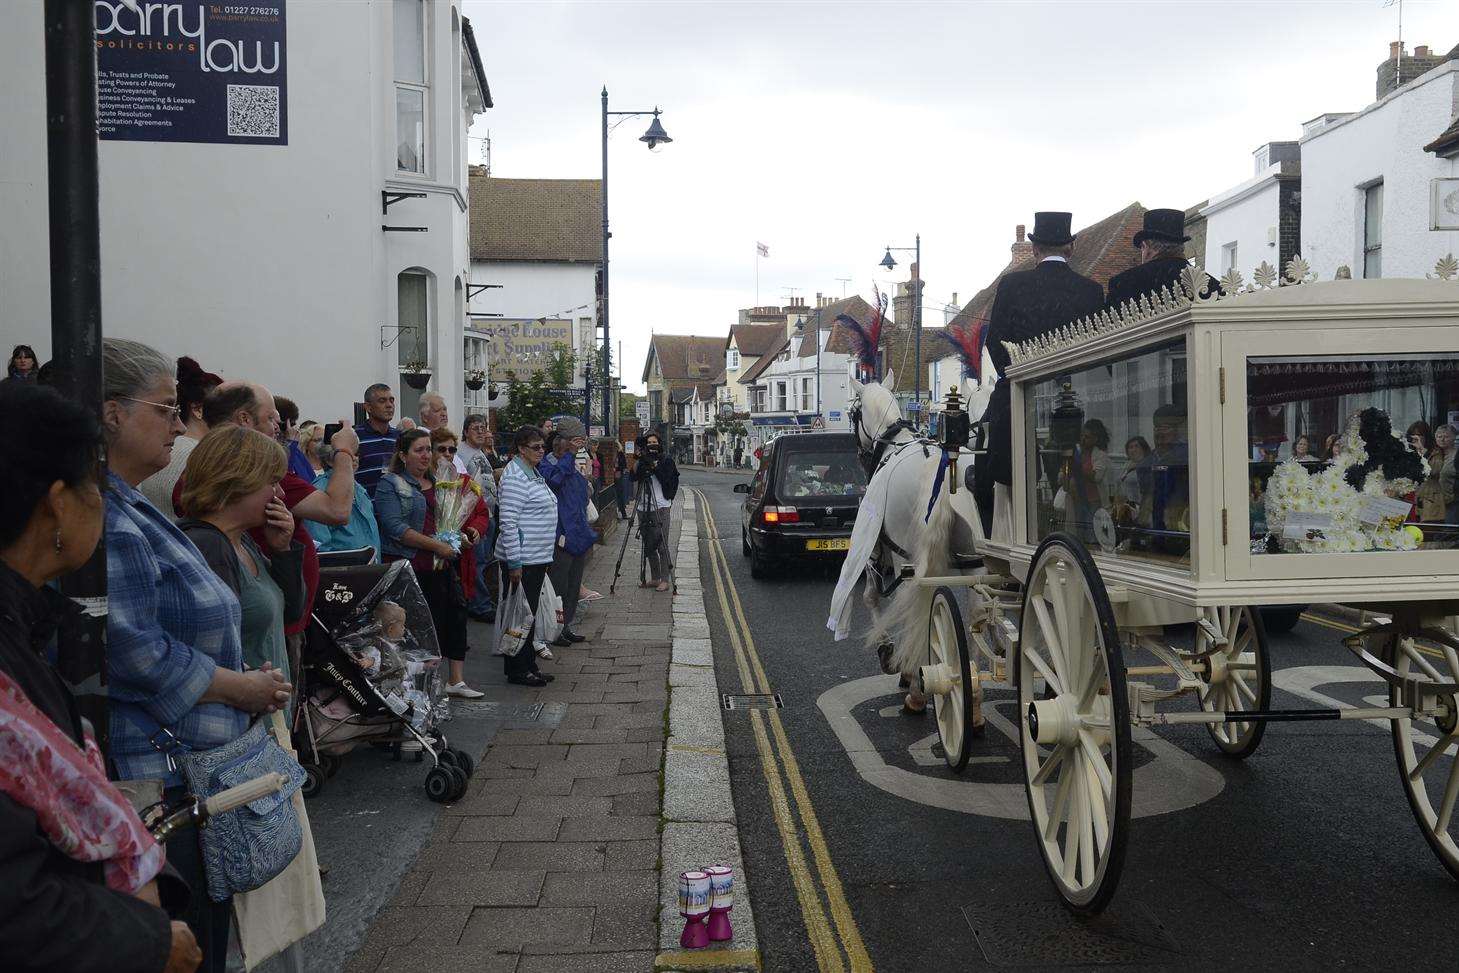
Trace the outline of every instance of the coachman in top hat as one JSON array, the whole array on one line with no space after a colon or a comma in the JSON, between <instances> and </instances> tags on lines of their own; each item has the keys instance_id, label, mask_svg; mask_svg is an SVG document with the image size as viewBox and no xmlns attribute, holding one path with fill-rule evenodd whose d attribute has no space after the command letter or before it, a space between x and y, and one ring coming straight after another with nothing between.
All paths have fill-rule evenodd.
<instances>
[{"instance_id":1,"label":"coachman in top hat","mask_svg":"<svg viewBox=\"0 0 1459 973\"><path fill-rule=\"evenodd\" d=\"M1191 239L1184 232L1184 213L1174 209L1150 209L1144 215L1143 229L1134 235L1133 244L1140 251L1141 264L1115 276L1109 281L1107 306L1112 309L1159 289L1169 287L1178 295L1181 291L1180 277L1188 265L1184 244ZM1219 286L1207 274L1207 293L1215 293Z\"/></svg>"},{"instance_id":2,"label":"coachman in top hat","mask_svg":"<svg viewBox=\"0 0 1459 973\"><path fill-rule=\"evenodd\" d=\"M1099 284L1075 272L1068 264L1075 240L1071 232L1072 214L1065 212L1038 212L1030 238L1036 262L1034 269L1008 273L999 280L988 323L987 349L1000 378L982 420L990 425L987 453L976 462L974 477L974 494L986 537L993 537L995 484L1011 486L1012 455L1009 383L1002 377L1011 359L1002 342L1024 342L1100 310L1104 294Z\"/></svg>"}]
</instances>

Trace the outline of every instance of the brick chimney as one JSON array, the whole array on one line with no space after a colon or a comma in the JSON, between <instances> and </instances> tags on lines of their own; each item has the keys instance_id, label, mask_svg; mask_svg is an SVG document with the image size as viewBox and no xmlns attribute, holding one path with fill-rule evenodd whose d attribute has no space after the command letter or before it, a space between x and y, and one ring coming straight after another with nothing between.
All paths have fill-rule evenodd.
<instances>
[{"instance_id":1,"label":"brick chimney","mask_svg":"<svg viewBox=\"0 0 1459 973\"><path fill-rule=\"evenodd\" d=\"M1388 59L1377 67L1376 98L1380 100L1394 91L1443 63L1446 55L1434 53L1428 45L1416 46L1412 55L1405 52L1401 41L1392 41L1390 47Z\"/></svg>"},{"instance_id":2,"label":"brick chimney","mask_svg":"<svg viewBox=\"0 0 1459 973\"><path fill-rule=\"evenodd\" d=\"M1033 245L1026 237L1026 228L1024 224L1017 224L1016 229L1016 238L1011 248L1011 262L1015 263L1025 258L1032 259L1033 253Z\"/></svg>"}]
</instances>

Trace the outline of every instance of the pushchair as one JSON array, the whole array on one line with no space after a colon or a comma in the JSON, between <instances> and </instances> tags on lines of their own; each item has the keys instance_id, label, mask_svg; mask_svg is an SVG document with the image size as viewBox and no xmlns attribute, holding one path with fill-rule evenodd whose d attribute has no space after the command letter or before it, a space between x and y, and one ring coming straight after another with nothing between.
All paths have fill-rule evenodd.
<instances>
[{"instance_id":1,"label":"pushchair","mask_svg":"<svg viewBox=\"0 0 1459 973\"><path fill-rule=\"evenodd\" d=\"M441 658L427 603L408 562L368 564L372 552L321 553L319 586L303 649L300 704L295 720L295 745L307 777L302 789L306 798L315 797L338 770L346 754L364 744L391 748L399 761L403 743L419 743L417 762L429 755L431 763L423 784L427 797L436 802L454 801L463 796L475 765L468 753L450 747L439 726L449 717L439 669Z\"/></svg>"}]
</instances>

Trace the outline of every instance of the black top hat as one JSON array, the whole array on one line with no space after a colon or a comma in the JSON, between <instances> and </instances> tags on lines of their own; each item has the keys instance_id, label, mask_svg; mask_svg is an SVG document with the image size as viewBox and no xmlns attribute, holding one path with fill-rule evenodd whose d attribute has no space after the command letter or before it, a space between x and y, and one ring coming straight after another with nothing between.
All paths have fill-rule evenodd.
<instances>
[{"instance_id":1,"label":"black top hat","mask_svg":"<svg viewBox=\"0 0 1459 973\"><path fill-rule=\"evenodd\" d=\"M1143 229L1134 235L1133 244L1137 249L1147 239L1159 240L1175 243L1186 243L1192 238L1184 233L1184 212L1173 209L1150 209L1144 215Z\"/></svg>"},{"instance_id":2,"label":"black top hat","mask_svg":"<svg viewBox=\"0 0 1459 973\"><path fill-rule=\"evenodd\" d=\"M1067 212L1035 212L1034 230L1029 235L1029 241L1041 246L1064 246L1073 243L1074 237L1071 233L1072 214Z\"/></svg>"}]
</instances>

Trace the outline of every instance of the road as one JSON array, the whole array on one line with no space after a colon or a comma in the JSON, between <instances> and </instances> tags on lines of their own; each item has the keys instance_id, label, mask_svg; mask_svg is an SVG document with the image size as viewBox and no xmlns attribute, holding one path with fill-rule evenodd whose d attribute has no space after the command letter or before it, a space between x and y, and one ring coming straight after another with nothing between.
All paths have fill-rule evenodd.
<instances>
[{"instance_id":1,"label":"road","mask_svg":"<svg viewBox=\"0 0 1459 973\"><path fill-rule=\"evenodd\" d=\"M765 970L946 970L1012 966L1303 969L1448 964L1459 949L1459 888L1434 858L1407 808L1386 727L1357 722L1271 724L1258 752L1243 763L1223 758L1201 726L1136 733L1135 817L1122 881L1112 907L1097 921L1079 923L1065 914L1044 874L1028 821L1016 739L998 730L996 716L1017 720L1011 691L989 690L990 726L964 775L954 775L939 758L933 719L901 716L894 678L881 675L872 654L854 638L835 644L823 626L837 569L796 568L768 581L753 581L740 550L740 496L731 492L736 476L686 470L683 486L701 492L701 566L721 693L779 693L782 709L725 712L733 789ZM1290 635L1272 636L1274 707L1314 707L1318 693L1352 706L1386 691L1338 642L1340 631L1305 620ZM866 624L860 605L853 633ZM858 773L847 751L860 753Z\"/></svg>"}]
</instances>

